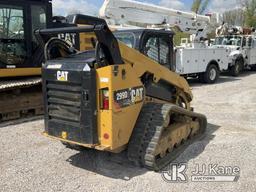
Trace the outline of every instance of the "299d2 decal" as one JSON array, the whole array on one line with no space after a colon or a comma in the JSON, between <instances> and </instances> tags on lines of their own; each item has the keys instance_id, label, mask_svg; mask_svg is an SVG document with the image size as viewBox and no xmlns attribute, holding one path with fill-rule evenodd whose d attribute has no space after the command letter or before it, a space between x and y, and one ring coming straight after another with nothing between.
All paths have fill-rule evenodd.
<instances>
[{"instance_id":1,"label":"299d2 decal","mask_svg":"<svg viewBox=\"0 0 256 192\"><path fill-rule=\"evenodd\" d=\"M145 91L143 86L139 86L141 87L135 87L127 89L119 90L114 92L114 99L115 103L118 107L122 108L133 105L135 104L143 101L145 96Z\"/></svg>"}]
</instances>

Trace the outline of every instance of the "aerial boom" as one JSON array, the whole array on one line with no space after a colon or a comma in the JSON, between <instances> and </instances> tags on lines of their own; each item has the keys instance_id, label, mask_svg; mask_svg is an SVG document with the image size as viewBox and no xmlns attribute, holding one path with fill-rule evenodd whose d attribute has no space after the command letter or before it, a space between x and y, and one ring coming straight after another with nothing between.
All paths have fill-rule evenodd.
<instances>
[{"instance_id":1,"label":"aerial boom","mask_svg":"<svg viewBox=\"0 0 256 192\"><path fill-rule=\"evenodd\" d=\"M154 5L152 4L144 3L131 0L106 0L100 10L99 16L107 20L109 25L130 25L139 27L156 28L164 28L168 29L176 26L182 31L194 35L194 40L198 40L202 37L206 36L208 28L216 23L217 23L217 19L214 15L210 16L201 15L191 12L186 12Z\"/></svg>"}]
</instances>

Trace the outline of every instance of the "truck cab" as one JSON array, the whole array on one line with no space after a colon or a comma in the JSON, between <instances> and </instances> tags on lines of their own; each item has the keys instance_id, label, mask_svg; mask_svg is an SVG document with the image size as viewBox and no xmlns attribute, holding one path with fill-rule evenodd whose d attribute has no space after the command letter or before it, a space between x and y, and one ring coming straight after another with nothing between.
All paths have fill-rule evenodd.
<instances>
[{"instance_id":1,"label":"truck cab","mask_svg":"<svg viewBox=\"0 0 256 192\"><path fill-rule=\"evenodd\" d=\"M244 41L243 41L244 43L243 48L245 53L245 57L246 65L250 66L251 68L255 68L256 64L256 36L252 35L249 35L244 37Z\"/></svg>"},{"instance_id":2,"label":"truck cab","mask_svg":"<svg viewBox=\"0 0 256 192\"><path fill-rule=\"evenodd\" d=\"M235 76L239 75L239 74L245 67L255 68L256 64L256 36L252 35L223 35L216 38L214 47L221 47L228 48L230 53L229 56L229 67L231 71L231 73Z\"/></svg>"}]
</instances>

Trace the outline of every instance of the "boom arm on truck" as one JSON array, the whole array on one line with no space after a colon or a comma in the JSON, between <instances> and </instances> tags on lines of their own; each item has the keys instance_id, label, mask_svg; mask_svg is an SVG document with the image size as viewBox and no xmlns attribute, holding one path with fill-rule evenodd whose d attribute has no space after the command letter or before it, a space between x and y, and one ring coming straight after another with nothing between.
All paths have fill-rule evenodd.
<instances>
[{"instance_id":1,"label":"boom arm on truck","mask_svg":"<svg viewBox=\"0 0 256 192\"><path fill-rule=\"evenodd\" d=\"M213 25L215 27L219 22L216 14L210 15L209 16L201 15L191 12L186 12L173 9L169 8L162 7L151 4L145 3L129 0L106 0L100 10L100 17L101 17L107 20L109 25L127 25L139 27L160 28L164 28L169 29L176 26L183 32L188 33L192 35L192 41L197 43L201 39L206 37L211 30Z\"/></svg>"}]
</instances>

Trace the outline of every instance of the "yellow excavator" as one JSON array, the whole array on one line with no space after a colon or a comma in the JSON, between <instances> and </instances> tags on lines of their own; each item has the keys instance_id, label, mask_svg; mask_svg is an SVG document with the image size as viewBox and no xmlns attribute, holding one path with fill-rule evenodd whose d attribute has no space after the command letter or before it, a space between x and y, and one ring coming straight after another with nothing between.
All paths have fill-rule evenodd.
<instances>
[{"instance_id":1,"label":"yellow excavator","mask_svg":"<svg viewBox=\"0 0 256 192\"><path fill-rule=\"evenodd\" d=\"M165 57L168 61L151 59L144 54L149 51L150 45L157 44L160 49L160 36L156 41L152 40L146 43L149 38L139 39L137 44L144 45L140 50L132 48L117 40L103 19L84 17L86 21L81 23L87 24L87 26L37 30L36 35L44 47L46 60L42 70L43 88L45 115L45 136L58 140L67 146L74 148L78 146L116 153L127 150L128 159L136 164L156 171L161 169L180 154L189 144L204 134L207 126L207 121L205 116L194 112L190 104L193 98L190 88L186 80L170 70L172 63L170 57L173 52L171 43ZM92 49L81 52L66 46L64 41L51 38L60 32L74 34L74 33L95 34L95 38L91 38ZM145 29L135 33L146 33L157 38L156 34ZM171 42L173 34L169 32L164 32ZM155 53L159 58L162 52L159 48ZM83 22L83 16L79 17Z\"/></svg>"},{"instance_id":2,"label":"yellow excavator","mask_svg":"<svg viewBox=\"0 0 256 192\"><path fill-rule=\"evenodd\" d=\"M41 93L41 66L43 59L43 52L35 38L33 31L39 28L45 28L51 26L52 16L52 8L51 1L47 0L12 0L4 1L0 0L0 122L6 120L15 119L32 113L35 114L43 114L43 105Z\"/></svg>"},{"instance_id":3,"label":"yellow excavator","mask_svg":"<svg viewBox=\"0 0 256 192\"><path fill-rule=\"evenodd\" d=\"M63 26L67 26L69 24L60 20L66 18L54 17L52 15L52 5L51 0L0 0L0 122L15 119L32 115L43 114L43 105L41 79L41 66L44 59L44 51L39 45L39 43L34 35L34 30L38 29ZM62 32L62 37L67 40L71 38L67 38ZM77 41L78 36L73 41ZM83 47L84 50L87 47Z\"/></svg>"}]
</instances>

